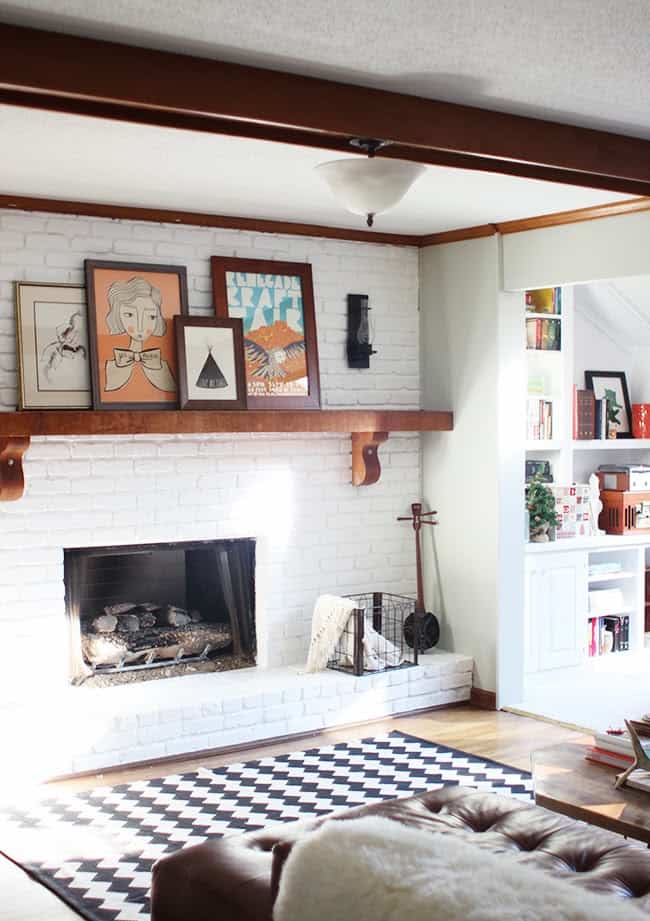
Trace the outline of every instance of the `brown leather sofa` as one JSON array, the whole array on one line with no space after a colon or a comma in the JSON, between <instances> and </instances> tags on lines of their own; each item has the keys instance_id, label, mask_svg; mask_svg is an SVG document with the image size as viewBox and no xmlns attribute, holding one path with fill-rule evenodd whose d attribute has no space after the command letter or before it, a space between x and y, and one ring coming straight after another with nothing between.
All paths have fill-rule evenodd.
<instances>
[{"instance_id":1,"label":"brown leather sofa","mask_svg":"<svg viewBox=\"0 0 650 921\"><path fill-rule=\"evenodd\" d=\"M153 870L151 921L270 921L283 864L294 842L327 820L347 820L367 815L380 815L413 827L475 838L477 845L495 852L517 852L519 861L536 866L553 875L568 878L571 883L601 893L636 900L636 904L650 912L650 850L643 845L506 796L449 787L401 800L393 800L349 810L312 821L274 825L260 831L218 840L181 850L158 861Z\"/></svg>"}]
</instances>

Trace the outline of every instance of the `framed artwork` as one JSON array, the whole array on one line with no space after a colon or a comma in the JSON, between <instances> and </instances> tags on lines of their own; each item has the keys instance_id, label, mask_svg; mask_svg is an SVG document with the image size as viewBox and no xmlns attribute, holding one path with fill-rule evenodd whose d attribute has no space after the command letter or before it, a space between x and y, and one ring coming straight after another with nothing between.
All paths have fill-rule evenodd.
<instances>
[{"instance_id":1,"label":"framed artwork","mask_svg":"<svg viewBox=\"0 0 650 921\"><path fill-rule=\"evenodd\" d=\"M86 295L84 286L64 284L17 282L15 287L16 301L16 318L20 403L21 409L88 409L91 404L91 392Z\"/></svg>"},{"instance_id":2,"label":"framed artwork","mask_svg":"<svg viewBox=\"0 0 650 921\"><path fill-rule=\"evenodd\" d=\"M179 385L179 404L181 409L230 410L246 410L246 387L244 361L243 325L240 319L219 319L176 316L174 320L178 355Z\"/></svg>"},{"instance_id":3,"label":"framed artwork","mask_svg":"<svg viewBox=\"0 0 650 921\"><path fill-rule=\"evenodd\" d=\"M311 268L310 264L222 257L212 257L211 262L214 300L217 317L241 319L243 326L248 409L308 409L321 407L317 343Z\"/></svg>"},{"instance_id":4,"label":"framed artwork","mask_svg":"<svg viewBox=\"0 0 650 921\"><path fill-rule=\"evenodd\" d=\"M178 377L174 317L188 312L186 268L179 266L154 265L85 260L88 305L90 357L94 408L121 410L175 409L178 401L177 383Z\"/></svg>"},{"instance_id":5,"label":"framed artwork","mask_svg":"<svg viewBox=\"0 0 650 921\"><path fill-rule=\"evenodd\" d=\"M617 438L632 438L632 414L625 372L599 371L585 371L585 377L586 387L594 392L595 399L605 399L607 403L607 417L608 425L616 425Z\"/></svg>"}]
</instances>

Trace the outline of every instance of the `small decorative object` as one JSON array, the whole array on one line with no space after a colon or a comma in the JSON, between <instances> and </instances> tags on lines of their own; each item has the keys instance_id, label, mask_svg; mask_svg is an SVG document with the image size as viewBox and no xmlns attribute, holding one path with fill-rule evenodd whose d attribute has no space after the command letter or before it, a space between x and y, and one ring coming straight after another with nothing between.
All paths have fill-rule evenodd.
<instances>
[{"instance_id":1,"label":"small decorative object","mask_svg":"<svg viewBox=\"0 0 650 921\"><path fill-rule=\"evenodd\" d=\"M186 268L179 266L153 265L85 260L89 312L90 352L93 387L93 404L96 409L174 409L177 405L177 360L173 317L188 312Z\"/></svg>"},{"instance_id":2,"label":"small decorative object","mask_svg":"<svg viewBox=\"0 0 650 921\"><path fill-rule=\"evenodd\" d=\"M555 499L555 508L557 519L555 530L555 539L571 538L586 536L593 536L593 524L590 501L591 497L591 487L586 484L572 484L568 486L551 485L550 489Z\"/></svg>"},{"instance_id":3,"label":"small decorative object","mask_svg":"<svg viewBox=\"0 0 650 921\"><path fill-rule=\"evenodd\" d=\"M243 324L247 403L249 409L307 409L320 407L320 390L315 316L311 268L309 264L235 258L211 257L213 293L217 317L240 319Z\"/></svg>"},{"instance_id":4,"label":"small decorative object","mask_svg":"<svg viewBox=\"0 0 650 921\"><path fill-rule=\"evenodd\" d=\"M526 504L530 515L530 541L535 542L546 542L550 541L549 531L558 524L558 518L556 512L556 501L551 489L535 477L528 487Z\"/></svg>"},{"instance_id":5,"label":"small decorative object","mask_svg":"<svg viewBox=\"0 0 650 921\"><path fill-rule=\"evenodd\" d=\"M632 404L632 429L633 437L641 439L650 438L650 404L646 403Z\"/></svg>"},{"instance_id":6,"label":"small decorative object","mask_svg":"<svg viewBox=\"0 0 650 921\"><path fill-rule=\"evenodd\" d=\"M599 536L606 533L598 527L599 518L603 508L603 504L600 499L600 481L597 474L592 474L589 478L589 504L590 514L591 536Z\"/></svg>"},{"instance_id":7,"label":"small decorative object","mask_svg":"<svg viewBox=\"0 0 650 921\"><path fill-rule=\"evenodd\" d=\"M625 785L630 775L637 770L650 771L650 757L645 751L638 734L631 721L624 720L631 740L634 753L634 762L623 772L617 776L615 783L615 788L619 788Z\"/></svg>"},{"instance_id":8,"label":"small decorative object","mask_svg":"<svg viewBox=\"0 0 650 921\"><path fill-rule=\"evenodd\" d=\"M349 368L368 369L370 356L376 353L370 342L371 332L370 333L368 295L358 294L348 294L347 299L348 324L347 341L347 350L348 364Z\"/></svg>"},{"instance_id":9,"label":"small decorative object","mask_svg":"<svg viewBox=\"0 0 650 921\"><path fill-rule=\"evenodd\" d=\"M179 384L179 404L181 409L196 409L221 410L246 408L246 394L242 321L237 319L219 319L176 316L174 321L178 354Z\"/></svg>"},{"instance_id":10,"label":"small decorative object","mask_svg":"<svg viewBox=\"0 0 650 921\"><path fill-rule=\"evenodd\" d=\"M19 365L20 405L22 409L85 409L91 406L91 394L86 299L85 287L75 285L46 283L18 282L16 286L16 321Z\"/></svg>"},{"instance_id":11,"label":"small decorative object","mask_svg":"<svg viewBox=\"0 0 650 921\"><path fill-rule=\"evenodd\" d=\"M424 604L420 535L422 525L436 526L437 522L431 519L438 513L436 511L422 512L422 503L411 503L411 516L398 517L398 521L411 521L415 539L417 585L417 599L415 612L408 617L404 625L404 638L409 646L420 651L424 651L436 645L439 639L440 632L438 620L432 613L426 612Z\"/></svg>"},{"instance_id":12,"label":"small decorative object","mask_svg":"<svg viewBox=\"0 0 650 921\"><path fill-rule=\"evenodd\" d=\"M526 483L530 483L535 476L542 482L549 483L553 483L553 478L550 461L546 460L527 460L525 462L525 471Z\"/></svg>"},{"instance_id":13,"label":"small decorative object","mask_svg":"<svg viewBox=\"0 0 650 921\"><path fill-rule=\"evenodd\" d=\"M585 377L586 387L594 392L595 399L603 399L607 401L608 438L632 438L632 414L625 372L599 371L585 371Z\"/></svg>"}]
</instances>

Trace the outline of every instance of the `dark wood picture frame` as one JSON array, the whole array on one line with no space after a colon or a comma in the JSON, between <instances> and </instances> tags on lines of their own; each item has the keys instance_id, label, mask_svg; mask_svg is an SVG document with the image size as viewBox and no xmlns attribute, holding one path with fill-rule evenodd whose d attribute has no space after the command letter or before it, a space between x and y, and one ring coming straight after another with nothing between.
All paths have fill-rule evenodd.
<instances>
[{"instance_id":1,"label":"dark wood picture frame","mask_svg":"<svg viewBox=\"0 0 650 921\"><path fill-rule=\"evenodd\" d=\"M215 411L232 410L245 410L247 406L246 384L244 356L243 324L241 320L236 318L223 319L188 316L175 316L174 321L176 338L178 377L179 406L180 410L211 410ZM186 331L188 327L210 329L230 329L232 333L233 363L235 378L236 398L227 400L218 398L219 388L205 390L207 394L213 394L213 398L193 399L189 396ZM217 361L218 371L214 373L222 373Z\"/></svg>"},{"instance_id":2,"label":"dark wood picture frame","mask_svg":"<svg viewBox=\"0 0 650 921\"><path fill-rule=\"evenodd\" d=\"M284 395L280 394L258 395L247 393L247 405L249 409L262 410L299 410L320 408L320 383L317 338L311 265L307 263L297 263L269 260L213 256L211 260L213 294L216 316L224 318L230 317L226 279L226 272L252 273L260 275L291 276L300 278L301 286L302 314L308 391L306 395ZM244 329L244 345L246 358L247 345L246 333Z\"/></svg>"},{"instance_id":3,"label":"dark wood picture frame","mask_svg":"<svg viewBox=\"0 0 650 921\"><path fill-rule=\"evenodd\" d=\"M623 431L617 430L617 438L633 439L632 426L632 413L630 400L625 372L611 371L597 371L587 370L585 373L585 380L586 388L593 391L596 399L602 398L597 389L597 383L599 379L604 379L617 380L620 384L623 397L623 405L627 418L627 431Z\"/></svg>"},{"instance_id":4,"label":"dark wood picture frame","mask_svg":"<svg viewBox=\"0 0 650 921\"><path fill-rule=\"evenodd\" d=\"M93 409L98 410L176 410L178 405L178 382L177 355L173 317L179 314L170 314L167 318L165 338L170 337L172 342L167 341L165 350L167 355L173 362L176 373L175 382L174 399L163 400L159 402L143 400L107 401L101 396L104 392L100 378L100 362L98 350L97 303L95 280L96 270L103 270L137 274L143 276L155 274L166 274L176 276L178 285L178 295L180 315L188 315L188 302L187 270L186 266L123 262L108 260L84 260L88 313L88 323ZM168 365L165 359L161 364ZM171 373L171 369L167 366L166 370ZM166 388L164 392L171 393Z\"/></svg>"}]
</instances>

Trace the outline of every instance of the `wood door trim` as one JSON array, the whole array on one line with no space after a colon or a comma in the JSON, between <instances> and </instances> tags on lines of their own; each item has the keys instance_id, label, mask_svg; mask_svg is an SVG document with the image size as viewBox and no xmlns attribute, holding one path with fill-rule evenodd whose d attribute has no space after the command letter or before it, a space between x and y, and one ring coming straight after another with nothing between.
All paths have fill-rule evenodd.
<instances>
[{"instance_id":1,"label":"wood door trim","mask_svg":"<svg viewBox=\"0 0 650 921\"><path fill-rule=\"evenodd\" d=\"M428 151L464 157L490 160L496 173L508 162L521 164L522 173L538 176L541 167L564 173L568 182L589 176L592 186L608 188L608 181L631 183L630 191L640 193L642 185L650 191L650 144L648 140L382 90L197 57L9 25L0 25L3 54L0 58L0 87L7 101L24 99L53 110L91 113L91 107L108 106L128 114L130 120L149 123L163 112L171 125L187 118L216 119L221 123L216 130L263 137L270 127L288 137L296 132L313 134L322 142L336 142L358 136L390 139L394 154L410 159ZM226 91L214 92L215 85Z\"/></svg>"}]
</instances>

